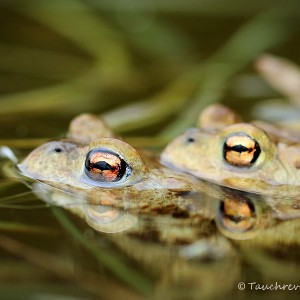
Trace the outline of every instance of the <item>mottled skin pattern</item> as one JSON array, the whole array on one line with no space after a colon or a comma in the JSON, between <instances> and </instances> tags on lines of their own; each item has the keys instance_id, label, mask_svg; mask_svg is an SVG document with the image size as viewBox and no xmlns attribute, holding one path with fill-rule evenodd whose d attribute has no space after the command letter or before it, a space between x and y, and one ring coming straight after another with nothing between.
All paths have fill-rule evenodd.
<instances>
[{"instance_id":1,"label":"mottled skin pattern","mask_svg":"<svg viewBox=\"0 0 300 300\"><path fill-rule=\"evenodd\" d=\"M160 214L173 213L177 214L191 206L196 198L208 197L206 193L216 197L219 193L214 191L210 186L187 174L181 173L161 165L155 156L145 152L140 153L132 147L115 136L113 132L100 120L93 115L83 114L72 121L67 136L68 140L51 141L32 151L18 166L23 175L45 183L60 190L74 194L84 199L88 199L89 203L110 205L124 209L124 201L126 201L126 208L133 212ZM102 148L116 153L126 161L132 171L128 179L118 182L97 182L85 175L84 166L87 153L93 148Z\"/></svg>"},{"instance_id":2,"label":"mottled skin pattern","mask_svg":"<svg viewBox=\"0 0 300 300\"><path fill-rule=\"evenodd\" d=\"M108 236L113 243L156 280L153 299L193 299L222 297L232 289L236 290L236 283L242 278L243 262L262 276L271 276L267 271L277 261L271 260L255 261L252 257L253 252L263 255L264 251L274 251L274 245L280 245L283 254L300 245L299 232L299 221L295 219L284 223L279 219L291 219L297 216L299 209L297 203L280 199L264 201L261 196L233 190L214 185L161 165L153 155L137 151L120 139L100 120L92 115L84 114L72 120L66 140L48 142L34 150L18 166L22 174L35 180L33 187L36 194L48 203L63 207L84 219L91 227L100 232L115 233ZM125 180L115 183L96 182L87 177L84 171L84 163L88 151L96 147L105 148L116 153L126 161L132 170L131 176ZM209 124L206 135L216 132L222 123L232 124L238 120L238 116L229 114L225 108L224 120L208 118L200 120L202 126ZM186 159L194 161L194 153L188 157L179 143L179 159L185 167ZM167 157L171 150L171 158L175 151L174 144L164 152L163 159ZM278 151L272 143L268 149ZM286 279L285 275L280 274L281 278ZM200 134L194 130L196 136Z\"/></svg>"},{"instance_id":3,"label":"mottled skin pattern","mask_svg":"<svg viewBox=\"0 0 300 300\"><path fill-rule=\"evenodd\" d=\"M71 123L65 140L51 141L32 151L18 166L24 175L86 200L90 203L108 205L129 210L134 213L168 214L192 216L197 210L193 208L199 199L224 198L224 192L215 186L184 173L162 166L154 156L146 152L139 152L116 136L99 118L90 114L84 114L75 118ZM219 183L243 190L248 190L264 195L271 195L280 196L280 200L269 201L277 215L281 219L291 218L298 215L299 200L285 201L281 200L283 196L290 200L293 195L299 193L296 178L299 172L295 165L296 158L294 154L299 152L296 134L288 135L287 131L280 131L271 125L264 124L266 132L252 124L236 123L241 121L235 113L220 105L209 106L200 116L199 121L200 128L191 129L170 143L162 153L162 161L197 176L206 178ZM104 148L116 153L125 160L132 170L129 177L119 182L98 182L88 178L84 172L84 163L88 151L97 147ZM220 149L225 136L232 131L245 131L260 143L261 153L254 166L242 169L228 165L224 160ZM294 165L289 167L292 161Z\"/></svg>"},{"instance_id":4,"label":"mottled skin pattern","mask_svg":"<svg viewBox=\"0 0 300 300\"><path fill-rule=\"evenodd\" d=\"M256 193L268 196L274 196L291 198L300 196L300 133L262 122L241 123L240 119L236 114L226 107L217 104L206 108L199 117L198 127L189 129L184 133L176 138L166 147L161 156L162 163L200 178L205 179L226 186L240 190ZM223 147L226 137L238 134L245 134L258 143L261 151L259 156L253 164L247 167L241 167L230 164L224 158Z\"/></svg>"}]
</instances>

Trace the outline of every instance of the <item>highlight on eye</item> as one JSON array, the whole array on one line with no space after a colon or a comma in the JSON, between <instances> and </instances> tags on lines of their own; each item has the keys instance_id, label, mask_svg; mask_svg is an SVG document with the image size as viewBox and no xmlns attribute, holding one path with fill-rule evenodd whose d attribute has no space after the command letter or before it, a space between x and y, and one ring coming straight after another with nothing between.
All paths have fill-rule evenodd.
<instances>
[{"instance_id":1,"label":"highlight on eye","mask_svg":"<svg viewBox=\"0 0 300 300\"><path fill-rule=\"evenodd\" d=\"M226 162L233 166L244 167L249 167L253 165L258 158L261 152L260 147L256 140L253 139L248 135L244 133L236 133L231 135L225 140L223 148L223 156Z\"/></svg>"},{"instance_id":2,"label":"highlight on eye","mask_svg":"<svg viewBox=\"0 0 300 300\"><path fill-rule=\"evenodd\" d=\"M130 168L123 158L122 158L117 154L111 151L105 149L97 148L89 151L86 157L85 164L85 172L88 177L96 181L105 182L117 182L121 180L124 176L130 172Z\"/></svg>"}]
</instances>

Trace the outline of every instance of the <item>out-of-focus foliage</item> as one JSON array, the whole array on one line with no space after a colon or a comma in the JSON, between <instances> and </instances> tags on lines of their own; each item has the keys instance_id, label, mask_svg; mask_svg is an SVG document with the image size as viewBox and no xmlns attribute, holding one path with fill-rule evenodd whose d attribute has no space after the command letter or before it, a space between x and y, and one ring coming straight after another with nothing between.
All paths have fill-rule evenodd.
<instances>
[{"instance_id":1,"label":"out-of-focus foliage","mask_svg":"<svg viewBox=\"0 0 300 300\"><path fill-rule=\"evenodd\" d=\"M297 1L253 1L246 3L232 0L225 3L218 1L145 1L123 0L116 1L72 0L50 1L46 0L2 1L0 12L0 86L1 120L6 128L0 132L3 137L50 137L61 133L71 117L81 112L88 111L101 114L109 124L123 134L153 135L158 133L163 142L194 123L200 110L209 103L222 101L246 110L261 98L273 94L268 87L262 85L257 75L253 75L252 64L261 53L268 51L297 60L300 44L296 42L299 35L300 21ZM241 90L244 86L236 86L237 79L246 79L248 91L254 91L243 96ZM258 86L260 93L256 92Z\"/></svg>"},{"instance_id":2,"label":"out-of-focus foliage","mask_svg":"<svg viewBox=\"0 0 300 300\"><path fill-rule=\"evenodd\" d=\"M296 100L279 84L281 88L277 91L271 78L269 86L254 69L254 64L261 55L268 52L300 64L300 1L260 0L244 1L186 0L3 0L0 3L0 143L17 148L33 148L50 138L62 135L72 117L83 112L97 113L135 146L161 146L185 128L194 124L201 109L210 103L223 102L238 110L247 118L252 108L265 99L282 98ZM28 299L35 295L37 299L67 299L141 299L142 295L151 295L153 280L141 272L139 266L133 265L113 249L107 240L97 236L76 218L76 225L62 211L56 210L52 214L24 187L14 181L1 179L0 187L1 197L0 247L1 251L0 290L1 299ZM279 273L285 261L275 262L275 258L262 254L251 258L264 270L273 269L275 264ZM162 287L169 283L162 281Z\"/></svg>"}]
</instances>

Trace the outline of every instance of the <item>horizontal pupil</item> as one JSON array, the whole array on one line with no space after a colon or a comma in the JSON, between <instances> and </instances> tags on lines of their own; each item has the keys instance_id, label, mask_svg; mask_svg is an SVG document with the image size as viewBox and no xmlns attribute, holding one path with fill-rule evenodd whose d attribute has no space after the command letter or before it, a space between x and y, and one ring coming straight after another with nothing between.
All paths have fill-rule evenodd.
<instances>
[{"instance_id":1,"label":"horizontal pupil","mask_svg":"<svg viewBox=\"0 0 300 300\"><path fill-rule=\"evenodd\" d=\"M247 218L245 218L242 216L236 215L238 216L232 215L226 215L227 218L236 223L238 223L246 219Z\"/></svg>"},{"instance_id":2,"label":"horizontal pupil","mask_svg":"<svg viewBox=\"0 0 300 300\"><path fill-rule=\"evenodd\" d=\"M121 180L126 173L127 169L127 163L120 157L116 153L109 151L103 151L97 148L90 151L87 155L85 162L85 167L84 171L87 176L92 179L96 181L105 182L116 182Z\"/></svg>"},{"instance_id":3,"label":"horizontal pupil","mask_svg":"<svg viewBox=\"0 0 300 300\"><path fill-rule=\"evenodd\" d=\"M250 149L246 147L240 144L241 145L237 145L232 147L227 147L232 150L240 153L244 152L248 152L249 150Z\"/></svg>"},{"instance_id":4,"label":"horizontal pupil","mask_svg":"<svg viewBox=\"0 0 300 300\"><path fill-rule=\"evenodd\" d=\"M252 139L250 136L240 133L236 133L238 134L228 137L223 146L223 157L229 164L240 167L250 167L258 158L261 152L260 147L256 140Z\"/></svg>"},{"instance_id":5,"label":"horizontal pupil","mask_svg":"<svg viewBox=\"0 0 300 300\"><path fill-rule=\"evenodd\" d=\"M99 162L92 164L91 165L92 168L96 168L102 171L107 170L113 171L117 169L117 167L114 167L104 161L99 161Z\"/></svg>"}]
</instances>

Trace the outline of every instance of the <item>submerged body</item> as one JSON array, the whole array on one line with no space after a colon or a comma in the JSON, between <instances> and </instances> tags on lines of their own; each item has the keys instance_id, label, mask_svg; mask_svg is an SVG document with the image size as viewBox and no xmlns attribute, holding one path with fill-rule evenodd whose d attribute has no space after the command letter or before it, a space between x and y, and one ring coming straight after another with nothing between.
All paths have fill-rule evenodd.
<instances>
[{"instance_id":1,"label":"submerged body","mask_svg":"<svg viewBox=\"0 0 300 300\"><path fill-rule=\"evenodd\" d=\"M249 265L255 272L265 276L267 268L262 262L253 260L253 251L264 254L265 250L274 252L274 245L280 244L284 253L300 245L299 234L299 219L283 222L279 219L294 218L296 209L293 202L276 199L266 202L260 196L220 187L200 180L192 176L161 165L154 156L145 152L138 152L129 145L116 137L100 120L85 114L75 119L71 124L67 140L49 142L39 147L29 154L18 166L24 176L35 179L34 189L37 195L48 203L64 207L86 220L89 226L100 232L118 233L107 237L120 249L149 273L160 280L156 293L159 299L164 292L179 299L193 298L197 299L204 294L208 298L222 296L236 285L243 273L243 265ZM217 279L223 287L216 291L214 283ZM176 156L180 161L182 156Z\"/></svg>"},{"instance_id":2,"label":"submerged body","mask_svg":"<svg viewBox=\"0 0 300 300\"><path fill-rule=\"evenodd\" d=\"M127 211L132 214L147 214L179 216L186 218L206 218L213 219L215 215L211 208L213 201L228 198L228 191L185 173L161 165L155 156L146 152L139 152L116 136L100 119L93 115L83 114L73 120L70 125L66 140L51 141L33 150L18 166L22 174L41 183L37 189L39 196L49 202L63 206L67 206L80 215L86 215L81 208L73 205L69 195L91 205L109 206ZM229 144L235 142L235 135L229 134L227 154L230 160L236 159L241 164L247 162L248 156L256 159L254 168L247 164L241 168L227 164L225 172L219 168L219 163L224 163L224 149L222 154L217 148L220 137L216 137L224 123L234 123L240 118L232 113L223 114L224 118L215 118L215 111L210 109L210 113L203 114L201 120L203 130L193 129L193 136L189 132L178 138L167 147L162 154L162 160L194 175L203 174L203 177L243 190L249 190L260 193L264 196L269 194L272 189L266 190L267 182L272 188L271 181L277 182L276 172L266 172L266 168L278 168L278 178L284 178L280 168L282 162L274 162L267 159L272 156L275 161L276 146L268 140L266 134L261 132L257 133L254 128L247 124L237 125L239 129L244 128L254 132L251 136L237 135L247 147L254 147L253 153L247 152L245 157L241 159L236 155ZM299 200L281 201L265 198L273 209L274 215L280 219L290 219L298 216ZM253 135L258 137L259 146L252 139ZM259 155L255 154L255 147L259 147ZM210 151L202 154L206 146ZM193 169L189 169L192 164ZM260 164L263 168L259 169Z\"/></svg>"},{"instance_id":3,"label":"submerged body","mask_svg":"<svg viewBox=\"0 0 300 300\"><path fill-rule=\"evenodd\" d=\"M260 194L274 207L281 220L299 216L299 200L296 196L300 194L299 169L300 146L297 142L300 138L296 133L292 134L286 131L281 131L270 125L262 123L250 124L240 123L240 117L223 106L216 105L208 108L200 115L199 128L189 130L169 144L162 153L161 161L165 164L176 168L166 167L160 164L155 156L147 152L139 152L119 138L96 116L84 114L74 119L71 123L65 140L51 141L33 150L18 166L22 174L63 192L75 195L92 204L108 205L129 210L134 213L171 214L184 214L189 217L197 213L196 202L213 198L220 199L224 197L224 190L196 178L199 177L240 190ZM287 208L285 201L274 200L268 196L287 199L290 204ZM183 172L191 173L194 177Z\"/></svg>"}]
</instances>

